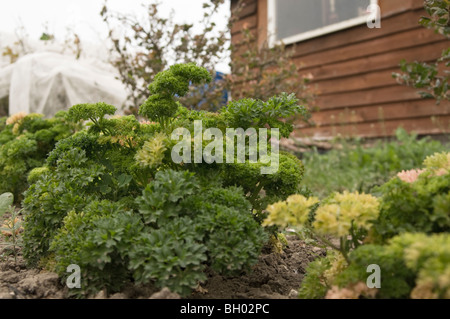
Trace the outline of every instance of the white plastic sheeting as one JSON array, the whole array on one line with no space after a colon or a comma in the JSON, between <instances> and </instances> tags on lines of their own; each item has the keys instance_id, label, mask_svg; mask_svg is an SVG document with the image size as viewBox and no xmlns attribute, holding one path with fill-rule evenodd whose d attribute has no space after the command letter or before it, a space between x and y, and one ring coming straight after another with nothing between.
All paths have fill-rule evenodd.
<instances>
[{"instance_id":1,"label":"white plastic sheeting","mask_svg":"<svg viewBox=\"0 0 450 319\"><path fill-rule=\"evenodd\" d=\"M120 115L121 106L125 103L127 95L125 87L116 77L117 73L111 65L107 65L101 58L92 55L77 60L73 55L61 53L60 46L45 46L41 44L32 48L34 53L25 54L13 64L0 63L0 99L9 96L9 115L22 111L29 113L40 113L50 117L60 110L67 110L70 106L81 103L89 103L104 102L116 106ZM99 48L96 54L104 56Z\"/></svg>"}]
</instances>

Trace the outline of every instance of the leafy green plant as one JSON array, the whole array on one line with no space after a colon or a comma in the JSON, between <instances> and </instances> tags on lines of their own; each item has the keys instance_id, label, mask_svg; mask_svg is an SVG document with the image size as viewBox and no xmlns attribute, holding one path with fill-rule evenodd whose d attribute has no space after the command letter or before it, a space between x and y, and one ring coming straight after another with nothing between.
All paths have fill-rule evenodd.
<instances>
[{"instance_id":1,"label":"leafy green plant","mask_svg":"<svg viewBox=\"0 0 450 319\"><path fill-rule=\"evenodd\" d=\"M437 59L434 63L416 62L409 63L405 60L401 61L400 67L403 74L394 73L393 77L397 79L399 83L423 90L418 92L422 98L430 98L435 99L438 105L443 100L450 100L449 85L450 75L450 71L446 69L450 68L450 48L449 48L442 51L441 57ZM445 69L441 72L439 72L440 69Z\"/></svg>"},{"instance_id":2,"label":"leafy green plant","mask_svg":"<svg viewBox=\"0 0 450 319\"><path fill-rule=\"evenodd\" d=\"M75 122L90 120L95 128L105 134L112 133L104 127L105 115L113 115L117 109L114 106L101 102L100 103L90 104L79 104L71 107L68 112L67 117L70 121Z\"/></svg>"},{"instance_id":3,"label":"leafy green plant","mask_svg":"<svg viewBox=\"0 0 450 319\"><path fill-rule=\"evenodd\" d=\"M168 169L167 171L157 173L155 180L146 187L142 197L138 199L140 203L140 212L143 216L145 222L157 228L164 227L159 225L167 225L180 218L187 218L193 221L193 229L197 231L197 238L204 241L208 252L210 265L214 270L227 274L244 269L255 262L265 237L262 229L254 219L251 213L251 205L245 198L241 189L233 187L229 188L216 187L210 188L206 185L202 186L192 174L187 172L176 172ZM245 240L240 234L245 234Z\"/></svg>"},{"instance_id":4,"label":"leafy green plant","mask_svg":"<svg viewBox=\"0 0 450 319\"><path fill-rule=\"evenodd\" d=\"M249 204L239 189L225 189L219 188L208 190L202 188L192 173L168 170L159 172L137 200L139 207L139 213L131 211L122 212L125 207L117 202L94 200L84 207L72 210L62 219L62 224L51 241L48 251L54 254L55 267L62 277L67 276L65 269L69 264L76 263L81 267L85 280L84 293L93 292L106 287L109 291L117 291L128 281L133 279L137 283L146 283L153 282L160 287L168 286L172 290L184 295L190 293L205 276L204 271L206 265L223 274L230 274L246 269L255 262L266 237L263 230L252 217ZM235 207L230 203L223 200L234 197ZM217 204L213 199L218 197Z\"/></svg>"},{"instance_id":5,"label":"leafy green plant","mask_svg":"<svg viewBox=\"0 0 450 319\"><path fill-rule=\"evenodd\" d=\"M286 200L269 205L266 210L268 214L262 225L269 226L276 226L283 229L290 227L290 231L296 233L302 240L306 237L311 239L309 243L323 248L330 249L325 257L320 257L311 263L308 267L306 275L299 292L299 296L303 298L323 298L334 282L335 276L348 267L351 261L352 252L363 244L372 226L372 222L379 216L379 203L377 198L367 194L351 193L346 191L342 193L334 193L320 203L318 198L311 196L307 197L299 194L289 196Z\"/></svg>"},{"instance_id":6,"label":"leafy green plant","mask_svg":"<svg viewBox=\"0 0 450 319\"><path fill-rule=\"evenodd\" d=\"M118 117L114 115L114 107L103 103L74 105L67 113L65 120L76 126L85 125L84 129L58 142L48 156L43 166L35 168L29 173L28 179L31 184L24 195L25 232L23 254L29 265L39 265L57 271L63 281L68 275L66 269L69 264L80 265L83 278L82 290L72 291L82 297L106 288L108 292L118 291L126 283L151 284L161 287L168 286L171 290L187 296L205 277L205 269L209 268L223 275L235 275L247 270L256 262L261 249L268 239L268 232L260 225L263 203L270 203L295 193L303 174L302 162L292 155L281 152L279 172L262 176L259 164L246 161L236 164L174 163L169 155L175 143L169 139L171 129L182 127L193 133L195 119L204 121L204 129L215 126L224 133L228 124L249 117L248 127L282 127L285 135L293 128L279 119L304 110L293 96L283 94L266 102L256 101L258 105L267 104L263 121L257 121L258 108L244 107L242 111L225 109L219 113L188 110L178 105L175 99L186 91L189 82L206 80L210 74L192 64L174 66L160 74L151 86L152 95L142 106L141 113L158 122L138 121L133 115ZM158 104L152 96L159 96L169 102ZM251 173L243 178L246 171Z\"/></svg>"},{"instance_id":7,"label":"leafy green plant","mask_svg":"<svg viewBox=\"0 0 450 319\"><path fill-rule=\"evenodd\" d=\"M293 130L292 123L282 119L292 119L293 116L300 116L306 120L310 117L308 110L303 106L298 105L299 101L294 94L281 93L268 99L266 102L258 99L243 99L230 102L221 112L229 126L230 127L237 127L245 129L265 127L266 124L271 128L278 128L282 137L288 137Z\"/></svg>"},{"instance_id":8,"label":"leafy green plant","mask_svg":"<svg viewBox=\"0 0 450 319\"><path fill-rule=\"evenodd\" d=\"M83 281L81 290L71 292L80 296L96 293L100 290L105 289L109 292L119 291L124 285L132 280L132 273L128 270L130 250L134 247L137 237L143 235L143 224L139 216L128 210L124 204L104 200L100 201L94 200L84 208L69 212L63 219L62 227L58 229L49 247L50 257L49 262L55 271L64 279L68 276L66 269L69 264L79 264Z\"/></svg>"},{"instance_id":9,"label":"leafy green plant","mask_svg":"<svg viewBox=\"0 0 450 319\"><path fill-rule=\"evenodd\" d=\"M268 215L262 224L267 226L276 225L284 228L288 226L307 228L311 236L318 241L342 254L345 260L349 262L348 255L351 250L361 245L364 239L371 227L371 222L377 218L379 213L379 203L377 198L366 194L352 193L344 192L343 194L335 193L318 205L319 201L315 196L307 198L302 195L292 195L288 197L286 201L278 202L267 207ZM340 243L335 243L330 240L330 237L338 239Z\"/></svg>"},{"instance_id":10,"label":"leafy green plant","mask_svg":"<svg viewBox=\"0 0 450 319\"><path fill-rule=\"evenodd\" d=\"M419 23L425 27L432 29L437 33L442 34L446 36L450 34L450 18L449 13L450 9L450 2L447 0L426 0L424 3L424 7L430 17L421 17Z\"/></svg>"},{"instance_id":11,"label":"leafy green plant","mask_svg":"<svg viewBox=\"0 0 450 319\"><path fill-rule=\"evenodd\" d=\"M10 116L6 121L0 133L0 192L4 192L8 191L12 192L16 201L22 200L22 193L28 186L27 179L27 175L33 168L42 166L48 154L57 142L71 135L78 127L64 119L64 111L53 118L49 119L44 119L42 115L20 113Z\"/></svg>"},{"instance_id":12,"label":"leafy green plant","mask_svg":"<svg viewBox=\"0 0 450 319\"><path fill-rule=\"evenodd\" d=\"M7 242L0 243L0 245L8 247L12 249L14 256L15 263L17 263L17 249L22 246L22 239L18 236L20 231L22 230L22 222L18 215L22 212L16 210L14 206L12 205L14 201L14 197L12 193L3 193L0 197L0 219L5 213L9 213L10 215L9 219L4 222L0 229L0 235L4 236Z\"/></svg>"},{"instance_id":13,"label":"leafy green plant","mask_svg":"<svg viewBox=\"0 0 450 319\"><path fill-rule=\"evenodd\" d=\"M425 90L418 92L424 98L434 98L437 104L444 100L450 100L449 86L450 72L450 47L442 51L441 57L433 63L416 62L408 63L402 59L400 66L402 74L397 73L393 73L393 77L397 79L399 83ZM425 9L430 17L421 17L419 23L426 28L432 29L446 38L450 40L450 2L447 0L425 0L424 5Z\"/></svg>"},{"instance_id":14,"label":"leafy green plant","mask_svg":"<svg viewBox=\"0 0 450 319\"><path fill-rule=\"evenodd\" d=\"M168 136L171 130L180 127L187 128L192 136L196 135L193 124L194 120L201 120L203 125L203 131L210 127L218 128L222 132L224 148L228 142L226 136L226 128L256 129L256 137L260 137L259 128L279 129L280 135L286 138L293 130L292 117L296 115L308 119L309 113L304 105L298 105L299 100L292 94L282 93L265 101L254 99L246 99L229 103L217 113L213 113L193 110L189 111L180 106L176 109L175 96L181 96L185 93L189 82L208 81L208 73L191 64L175 65L158 75L155 83L150 85L153 94L142 106L139 111L141 115L158 122L163 132ZM191 154L191 163L183 163L184 168L194 171L198 174L207 174L210 179L218 180L226 186L239 186L243 188L254 208L260 212L267 204L286 197L296 192L303 176L303 164L298 158L285 152L279 152L279 170L273 174L261 175L261 167L269 165L265 162L249 163L249 148L245 154L245 163L234 162L216 166L195 163L194 154ZM176 169L169 155L174 144L160 135L154 135L136 155L144 166L170 167ZM163 96L167 101L163 103L158 99ZM265 138L269 141L271 137L269 132ZM246 139L246 148L249 144L249 139ZM153 162L154 158L159 158L158 162ZM159 101L153 101L154 96ZM157 147L160 153L155 153Z\"/></svg>"},{"instance_id":15,"label":"leafy green plant","mask_svg":"<svg viewBox=\"0 0 450 319\"><path fill-rule=\"evenodd\" d=\"M448 173L450 168L450 157L449 153L441 153L428 157L425 161L425 171L419 171L415 170L408 172L414 175L413 179L405 179L404 174L400 174L379 188L378 191L382 197L382 203L380 209L380 215L374 226L374 231L373 238L382 242L398 234L405 232L409 232L438 233L450 231L450 217L448 213L448 202L447 198L450 191L450 181L448 177Z\"/></svg>"},{"instance_id":16,"label":"leafy green plant","mask_svg":"<svg viewBox=\"0 0 450 319\"><path fill-rule=\"evenodd\" d=\"M320 257L309 263L306 269L306 273L301 286L299 290L299 298L306 299L320 299L324 298L327 292L331 287L330 269L335 261L337 255L329 253L324 257ZM335 273L332 273L331 276L335 275Z\"/></svg>"},{"instance_id":17,"label":"leafy green plant","mask_svg":"<svg viewBox=\"0 0 450 319\"><path fill-rule=\"evenodd\" d=\"M4 214L13 203L14 199L14 195L11 193L4 193L0 195L0 217Z\"/></svg>"},{"instance_id":18,"label":"leafy green plant","mask_svg":"<svg viewBox=\"0 0 450 319\"><path fill-rule=\"evenodd\" d=\"M334 297L339 297L345 288L336 287L350 287L356 282L364 282L367 277L365 270L368 264L376 264L380 266L381 272L381 286L376 291L376 298L398 298L431 299L449 298L450 288L448 281L450 272L449 267L450 250L448 233L435 234L428 235L423 233L405 233L389 240L386 245L376 245L372 244L361 246L351 253L351 265L337 275L335 280Z\"/></svg>"},{"instance_id":19,"label":"leafy green plant","mask_svg":"<svg viewBox=\"0 0 450 319\"><path fill-rule=\"evenodd\" d=\"M137 283L145 283L151 281L156 281L158 287L170 287L170 289L183 295L189 294L198 284L198 282L206 279L204 271L205 266L204 263L207 258L206 251L206 247L199 242L198 235L195 229L195 224L188 218L181 218L177 220L151 232L141 234L137 240L138 244L131 247L129 268L133 271L133 276Z\"/></svg>"},{"instance_id":20,"label":"leafy green plant","mask_svg":"<svg viewBox=\"0 0 450 319\"><path fill-rule=\"evenodd\" d=\"M365 293L357 292L356 298L362 297L369 298L373 298L374 294L379 298L407 298L414 286L414 281L415 277L414 272L406 267L403 257L405 247L391 245L387 246L370 245L364 245L359 247L350 254L350 265L340 273L337 273L332 284L335 287L331 293L336 295L330 297L338 298L343 289L353 290L354 285L359 282L365 285L368 275L367 270L367 266L371 264L375 264L380 266L381 276L381 288L365 289Z\"/></svg>"}]
</instances>

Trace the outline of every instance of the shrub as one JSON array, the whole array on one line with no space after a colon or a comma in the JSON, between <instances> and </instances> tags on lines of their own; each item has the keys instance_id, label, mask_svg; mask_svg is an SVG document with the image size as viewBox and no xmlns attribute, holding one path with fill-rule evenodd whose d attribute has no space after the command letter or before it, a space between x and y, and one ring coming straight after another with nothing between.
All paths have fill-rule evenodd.
<instances>
[{"instance_id":1,"label":"shrub","mask_svg":"<svg viewBox=\"0 0 450 319\"><path fill-rule=\"evenodd\" d=\"M252 217L250 206L239 188L216 188L209 190L201 187L193 174L188 172L167 170L159 172L137 200L139 207L139 213L131 210L126 211L127 207L119 202L94 199L88 204L72 210L62 218L61 226L55 231L47 252L53 254L54 267L63 278L67 276L65 270L67 266L74 263L80 266L84 280L83 289L84 293L92 293L104 288L115 292L132 279L137 283L154 283L161 288L167 286L173 291L185 295L198 285L198 281L205 279L204 269L206 265L223 274L234 274L249 268L257 259L259 252L267 237L264 231ZM230 201L225 207L224 198L234 198L235 207ZM215 204L214 197L218 196L219 200ZM26 243L30 243L29 236Z\"/></svg>"},{"instance_id":2,"label":"shrub","mask_svg":"<svg viewBox=\"0 0 450 319\"><path fill-rule=\"evenodd\" d=\"M23 192L28 187L27 176L32 169L43 165L48 154L53 148L55 143L73 134L77 127L67 121L64 117L64 112L60 112L56 117L49 119L44 119L42 115L34 114L26 114L22 112L10 116L5 122L0 133L0 194L7 191L13 193L16 201L21 201Z\"/></svg>"},{"instance_id":3,"label":"shrub","mask_svg":"<svg viewBox=\"0 0 450 319\"><path fill-rule=\"evenodd\" d=\"M382 203L380 211L380 215L374 226L373 240L384 241L398 234L405 232L421 232L430 234L450 231L450 217L448 213L449 203L448 198L450 191L450 181L448 174L450 167L450 153L443 153L427 157L424 162L426 168L422 173L417 175L416 180L409 182L403 181L400 177L396 176L377 190L382 196Z\"/></svg>"},{"instance_id":4,"label":"shrub","mask_svg":"<svg viewBox=\"0 0 450 319\"><path fill-rule=\"evenodd\" d=\"M79 264L83 277L80 295L92 294L104 288L111 292L119 290L126 283L153 284L159 287L167 286L173 291L186 295L204 279L206 266L223 275L235 275L247 270L255 263L263 245L268 239L267 233L257 220L263 208L257 203L270 202L275 198L288 196L297 189L303 173L302 162L287 153L280 156L280 170L275 174L260 177L262 172L252 170L252 175L261 186L250 194L246 188L251 186L227 165L200 163L174 163L169 155L175 143L169 139L170 130L183 126L193 133L193 120L205 119L205 127L212 126L225 131L228 119L225 115L196 111L189 111L178 106L174 113L171 107L176 95L183 94L189 81L207 79L208 72L192 64L174 66L160 74L151 89L153 95L165 96L169 104L144 103L141 113L149 116L158 122L138 122L134 116L114 117L114 107L103 103L74 105L69 111L66 119L76 126L87 120L86 128L57 143L43 166L34 169L29 175L30 187L25 193L23 204L25 213L24 256L30 265L39 265L57 271L64 280L68 275L66 268L71 264ZM279 115L288 116L299 110L303 110L292 96L284 95L269 102L256 102L270 104L277 100L272 116L268 115L264 123L250 122L251 127L268 124L276 126ZM254 165L247 160L238 167L243 172ZM233 118L241 118L245 115L235 111ZM254 118L255 109L246 114ZM286 132L293 128L287 125Z\"/></svg>"}]
</instances>

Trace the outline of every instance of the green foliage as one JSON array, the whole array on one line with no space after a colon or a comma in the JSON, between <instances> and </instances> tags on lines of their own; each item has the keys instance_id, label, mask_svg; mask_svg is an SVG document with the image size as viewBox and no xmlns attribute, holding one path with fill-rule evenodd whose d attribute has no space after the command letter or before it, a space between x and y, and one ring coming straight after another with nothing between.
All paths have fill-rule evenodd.
<instances>
[{"instance_id":1,"label":"green foliage","mask_svg":"<svg viewBox=\"0 0 450 319\"><path fill-rule=\"evenodd\" d=\"M167 149L168 149L166 145L169 143L168 138L164 133L158 133L149 140L145 142L143 146L136 154L136 161L143 166L147 166L151 168L156 168L161 165L162 165L164 160L167 155Z\"/></svg>"},{"instance_id":2,"label":"green foliage","mask_svg":"<svg viewBox=\"0 0 450 319\"><path fill-rule=\"evenodd\" d=\"M138 199L138 203L140 203L140 211L146 223L155 223L161 225L177 217L181 217L180 213L182 209L178 202L185 197L193 194L195 190L198 186L196 180L193 176L193 173L186 171L177 172L172 170L160 171L155 176L155 180L147 185L143 192L143 196Z\"/></svg>"},{"instance_id":3,"label":"green foliage","mask_svg":"<svg viewBox=\"0 0 450 319\"><path fill-rule=\"evenodd\" d=\"M306 273L299 291L298 297L302 299L320 299L324 298L327 292L330 287L327 285L324 273L330 268L332 263L329 256L324 257L320 257L309 263L306 269Z\"/></svg>"},{"instance_id":4,"label":"green foliage","mask_svg":"<svg viewBox=\"0 0 450 319\"><path fill-rule=\"evenodd\" d=\"M391 241L392 246L397 245L405 247L404 252L404 259L407 267L417 274L416 285L411 293L411 297L416 299L431 298L439 299L442 298L449 299L450 297L450 238L449 233L427 235L418 233L419 234L405 234L396 238Z\"/></svg>"},{"instance_id":5,"label":"green foliage","mask_svg":"<svg viewBox=\"0 0 450 319\"><path fill-rule=\"evenodd\" d=\"M9 213L9 218L5 220L3 224L0 224L0 236L4 235L5 241L0 242L0 246L5 246L11 249L14 256L15 263L17 263L17 252L18 248L22 246L22 240L19 235L19 233L22 229L22 222L19 216L22 210L16 210L15 206L13 206L14 198L13 193L4 193L0 195L0 219L5 213Z\"/></svg>"},{"instance_id":6,"label":"green foliage","mask_svg":"<svg viewBox=\"0 0 450 319\"><path fill-rule=\"evenodd\" d=\"M112 115L116 112L116 108L103 102L92 104L80 104L72 106L69 110L67 115L67 119L71 121L76 123L80 121L84 121L91 120L93 125L92 130L95 131L100 132L111 135L111 132L106 128L104 124L106 115Z\"/></svg>"},{"instance_id":7,"label":"green foliage","mask_svg":"<svg viewBox=\"0 0 450 319\"><path fill-rule=\"evenodd\" d=\"M267 125L271 128L279 128L281 137L288 137L293 130L292 124L287 121L281 120L291 118L295 115L301 115L305 120L309 118L309 113L305 107L298 105L299 101L294 94L281 93L280 95L274 96L269 99L265 102L257 99L243 99L231 102L224 108L221 111L229 126L230 127L241 128L246 129L251 127L256 128L264 127Z\"/></svg>"},{"instance_id":8,"label":"green foliage","mask_svg":"<svg viewBox=\"0 0 450 319\"><path fill-rule=\"evenodd\" d=\"M178 109L179 105L175 100L175 96L182 97L188 93L190 83L197 84L211 81L211 76L206 69L199 67L192 63L186 64L177 64L172 66L167 70L159 73L155 76L154 80L148 87L151 94L149 98L139 107L139 114L148 118L153 121L157 121L163 126L171 118L175 115Z\"/></svg>"},{"instance_id":9,"label":"green foliage","mask_svg":"<svg viewBox=\"0 0 450 319\"><path fill-rule=\"evenodd\" d=\"M202 186L192 173L168 170L157 173L154 181L149 184L144 191L142 197L138 199L140 206L140 212L144 218L145 222L157 228L166 226L181 218L187 218L193 221L194 228L197 232L197 239L203 242L208 253L208 262L214 270L226 274L232 274L247 268L255 262L266 236L262 229L252 217L250 203L246 201L241 189L235 187L227 188Z\"/></svg>"},{"instance_id":10,"label":"green foliage","mask_svg":"<svg viewBox=\"0 0 450 319\"><path fill-rule=\"evenodd\" d=\"M450 297L450 285L448 279L450 275L450 263L449 237L448 233L427 235L423 233L405 233L390 240L387 245L364 245L352 252L350 256L351 262L350 266L337 276L334 284L343 287L358 281L365 281L367 274L365 270L368 264L376 264L380 266L381 272L381 286L377 292L377 298L413 298L417 299L430 298L437 299Z\"/></svg>"},{"instance_id":11,"label":"green foliage","mask_svg":"<svg viewBox=\"0 0 450 319\"><path fill-rule=\"evenodd\" d=\"M450 4L448 0L424 0L424 7L430 17L421 17L419 23L425 27L431 29L436 30L434 31L447 37L450 33L450 14L449 16L450 8Z\"/></svg>"},{"instance_id":12,"label":"green foliage","mask_svg":"<svg viewBox=\"0 0 450 319\"><path fill-rule=\"evenodd\" d=\"M256 263L261 249L263 245L268 239L267 235L253 217L249 211L240 211L232 207L216 204L209 207L202 207L202 214L198 216L199 224L199 231L205 234L205 244L208 250L209 260L211 268L217 272L226 275L237 275L243 271L250 270L250 267Z\"/></svg>"},{"instance_id":13,"label":"green foliage","mask_svg":"<svg viewBox=\"0 0 450 319\"><path fill-rule=\"evenodd\" d=\"M5 125L0 132L0 192L12 192L17 202L22 199L22 193L28 186L27 179L27 175L33 168L43 166L45 159L56 143L61 140L71 135L77 127L75 124L69 123L62 117L56 117L49 119L43 119L41 115L33 114L18 113L10 117L6 120Z\"/></svg>"},{"instance_id":14,"label":"green foliage","mask_svg":"<svg viewBox=\"0 0 450 319\"><path fill-rule=\"evenodd\" d=\"M93 104L80 104L72 106L69 110L67 117L74 122L90 120L96 123L104 119L104 115L113 115L117 109L114 106L101 102Z\"/></svg>"},{"instance_id":15,"label":"green foliage","mask_svg":"<svg viewBox=\"0 0 450 319\"><path fill-rule=\"evenodd\" d=\"M236 275L252 267L269 235L259 223L264 206L278 199L284 199L298 190L304 169L301 161L293 155L281 152L279 158L279 170L273 174L261 174L262 163L217 164L199 163L173 163L170 153L175 144L170 138L170 129L185 127L192 134L195 120L204 120L203 128L216 127L224 133L228 124L246 121L251 128L270 126L281 128L287 135L293 127L277 119L305 111L293 96L283 94L264 103L263 114L256 106L219 113L186 110L175 101L176 96L185 94L190 81L194 84L209 79L209 72L192 64L173 66L156 77L150 88L153 95L171 102L170 108L164 103L144 103L140 113L154 114L159 123L140 122L133 116L114 117L115 107L103 103L74 105L67 113L58 115L58 120L78 129L76 133L58 141L49 153L45 163L41 162L27 175L31 185L24 194L25 229L23 255L30 265L42 265L59 273L62 279L68 276L66 269L69 264L78 264L82 271L82 289L75 292L79 296L85 296L106 288L108 292L119 291L125 283L148 284L168 288L185 296L204 279L206 267L222 275ZM10 138L5 132L4 139Z\"/></svg>"},{"instance_id":16,"label":"green foliage","mask_svg":"<svg viewBox=\"0 0 450 319\"><path fill-rule=\"evenodd\" d=\"M344 142L341 148L335 148L322 155L317 150L303 153L302 160L306 168L303 182L316 196L325 197L335 191L341 192L345 190L363 192L367 193L372 192L374 187L381 185L387 181L399 171L419 167L426 156L448 149L448 145L444 145L437 141L427 137L419 140L415 134L409 134L404 130L400 128L396 131L396 140L389 142L377 142L374 146L364 147L360 140Z\"/></svg>"},{"instance_id":17,"label":"green foliage","mask_svg":"<svg viewBox=\"0 0 450 319\"><path fill-rule=\"evenodd\" d=\"M94 135L84 132L80 132L58 143L47 160L47 166L36 176L36 180L25 193L23 205L26 212L24 240L28 243L24 249L24 255L30 263L34 264L41 258L45 257L48 253L49 244L56 232L62 225L62 221L66 214L73 210L78 211L82 210L84 206L95 198L102 200L124 201L128 203L133 202L132 197L139 194L138 188L132 177L140 172L133 170L134 153L126 147L118 148L113 144L99 144Z\"/></svg>"},{"instance_id":18,"label":"green foliage","mask_svg":"<svg viewBox=\"0 0 450 319\"><path fill-rule=\"evenodd\" d=\"M124 205L106 200L93 200L80 210L71 210L63 219L62 225L57 231L51 242L49 251L54 257L53 261L55 269L63 279L71 274L66 272L66 267L71 264L78 264L82 272L82 292L87 293L95 293L104 288L115 292L131 279L131 275L127 268L127 255L133 240L142 230L143 226L138 216L134 215L129 211L125 211Z\"/></svg>"},{"instance_id":19,"label":"green foliage","mask_svg":"<svg viewBox=\"0 0 450 319\"><path fill-rule=\"evenodd\" d=\"M264 188L266 195L275 198L285 198L290 195L295 193L303 179L303 177L305 170L303 163L295 156L287 152L279 152L279 168L277 172L273 174L267 174L260 180L261 184L264 184Z\"/></svg>"},{"instance_id":20,"label":"green foliage","mask_svg":"<svg viewBox=\"0 0 450 319\"><path fill-rule=\"evenodd\" d=\"M184 296L188 294L197 286L198 282L206 279L204 272L204 262L207 258L206 253L206 248L203 244L199 243L198 235L195 230L195 224L188 218L180 218L158 229L153 230L149 233L144 233L139 236L135 245L131 246L130 257L130 269L133 270L134 277L137 283L145 283L151 281L155 281L158 287L170 287L170 289Z\"/></svg>"},{"instance_id":21,"label":"green foliage","mask_svg":"<svg viewBox=\"0 0 450 319\"><path fill-rule=\"evenodd\" d=\"M346 261L349 262L348 255L351 250L359 246L365 238L372 225L370 224L378 217L379 211L379 200L371 195L355 193L350 193L345 190L343 194L335 193L318 205L319 201L316 197L307 197L297 194L289 196L285 201L281 201L268 206L267 209L268 214L262 225L270 226L275 225L284 228L289 226L308 230L307 234L315 240L339 252ZM331 237L339 240L339 244L331 242L328 237ZM303 234L297 234L301 239Z\"/></svg>"},{"instance_id":22,"label":"green foliage","mask_svg":"<svg viewBox=\"0 0 450 319\"><path fill-rule=\"evenodd\" d=\"M101 151L101 146L97 141L97 137L84 131L75 133L71 136L56 143L54 148L48 155L45 163L49 166L56 166L58 159L62 157L65 153L74 148L81 149L85 152L87 157L95 156L96 151Z\"/></svg>"},{"instance_id":23,"label":"green foliage","mask_svg":"<svg viewBox=\"0 0 450 319\"><path fill-rule=\"evenodd\" d=\"M49 240L47 253L53 254L53 259L56 264L55 269L63 278L67 276L66 267L73 263L78 264L82 270L83 282L82 293L92 293L104 288L110 291L117 291L133 278L136 283L146 283L153 282L159 287L166 287L185 296L205 277L204 270L206 265L223 274L232 274L247 269L254 263L267 236L261 227L254 221L250 211L250 205L245 199L240 188L227 188L201 189L197 179L189 172L167 170L159 172L137 200L140 212L128 210L126 201L114 202L107 200L100 201L100 196L89 190L90 197L79 192L77 195L86 199L71 208L66 208L67 214L55 216L57 212L53 209L52 219L59 222ZM26 238L27 247L37 242L38 238L29 236L37 228L42 229L42 225L29 224L37 220L28 215L26 228L28 234ZM28 247L26 257L30 260L30 252ZM34 254L45 250L34 249Z\"/></svg>"},{"instance_id":24,"label":"green foliage","mask_svg":"<svg viewBox=\"0 0 450 319\"><path fill-rule=\"evenodd\" d=\"M24 240L26 244L23 252L26 259L32 264L36 264L39 259L46 256L48 253L49 244L57 231L62 225L63 219L67 213L73 210L78 211L93 199L93 193L97 187L99 193L101 182L101 176L105 174L106 170L103 166L96 164L86 158L85 152L76 148L74 148L67 152L59 159L56 167L41 175L37 181L24 193L25 197L23 204L24 210L26 211Z\"/></svg>"},{"instance_id":25,"label":"green foliage","mask_svg":"<svg viewBox=\"0 0 450 319\"><path fill-rule=\"evenodd\" d=\"M344 287L350 284L361 281L365 283L369 274L366 271L368 265L375 264L380 266L381 274L381 287L377 292L377 298L408 298L411 290L414 286L414 272L407 268L403 259L404 247L398 246L363 245L359 247L350 254L350 265L342 273L338 274L334 283L340 287Z\"/></svg>"},{"instance_id":26,"label":"green foliage","mask_svg":"<svg viewBox=\"0 0 450 319\"><path fill-rule=\"evenodd\" d=\"M314 262L310 267L300 292L300 297L305 298L399 298L450 298L450 260L449 241L450 219L449 211L450 205L450 153L437 153L424 159L424 170L403 171L376 190L380 197L380 212L377 218L366 219L366 227L369 231L369 236L360 238L359 243L347 250L338 249L346 261L344 265L328 256ZM371 208L363 203L348 205L341 200L339 209L335 208L337 194L323 201L314 213L315 219L312 226L330 230L336 223L330 214L319 217L329 210L337 211L338 230L344 228L341 221L347 214L356 218L351 225L364 221L363 217ZM279 203L269 206L269 222L279 222L285 220L305 220L312 203L311 199L305 200L301 195L295 195L288 198L287 203ZM376 289L367 287L366 280L368 278L367 265L377 264L380 268L381 286ZM341 236L341 247L328 243L331 248L342 248L343 241ZM350 231L350 235L354 237L354 232Z\"/></svg>"},{"instance_id":27,"label":"green foliage","mask_svg":"<svg viewBox=\"0 0 450 319\"><path fill-rule=\"evenodd\" d=\"M424 98L435 98L437 105L443 100L450 100L449 86L450 72L450 47L442 51L441 57L432 63L418 62L407 63L405 60L402 60L400 66L402 74L396 73L392 73L393 77L397 79L399 83L425 90L417 92ZM432 29L446 38L450 40L450 4L448 0L425 0L424 5L425 9L430 17L421 17L419 23L426 28Z\"/></svg>"},{"instance_id":28,"label":"green foliage","mask_svg":"<svg viewBox=\"0 0 450 319\"><path fill-rule=\"evenodd\" d=\"M269 165L260 162L251 164L248 160L244 163L238 163L224 164L223 171L223 177L225 185L234 185L242 187L245 193L250 195L248 197L254 208L260 210L266 207L270 203L280 200L284 200L290 195L296 193L303 178L304 168L302 161L293 155L286 152L279 152L279 164L278 171L272 174L261 174L261 167ZM260 191L265 192L265 196L261 196Z\"/></svg>"},{"instance_id":29,"label":"green foliage","mask_svg":"<svg viewBox=\"0 0 450 319\"><path fill-rule=\"evenodd\" d=\"M73 146L67 150L71 139L67 139L55 148L53 153L55 166L51 166L42 172L26 192L23 204L26 214L24 240L26 244L23 251L25 257L30 264L35 265L41 260L49 260L49 264L55 263L56 270L63 278L67 276L66 267L74 262L81 267L85 282L83 292L87 293L94 292L105 287L112 290L119 289L132 275L124 268L127 264L121 259L131 244L127 241L140 233L139 225L143 226L140 218L130 214L136 207L133 197L137 195L131 176L123 173L122 167L113 166L116 161L108 162L108 156L99 159L92 154L88 159L86 150ZM84 146L93 147L94 142L81 134L73 138L74 143L83 146L80 141L89 141Z\"/></svg>"},{"instance_id":30,"label":"green foliage","mask_svg":"<svg viewBox=\"0 0 450 319\"><path fill-rule=\"evenodd\" d=\"M447 49L443 50L440 58L433 63L417 62L409 63L405 60L401 60L400 67L403 74L394 73L393 77L397 79L399 83L423 90L418 92L422 98L431 98L435 99L438 105L443 100L450 100L449 86L450 74L450 70L448 69L450 66L450 48ZM438 71L443 68L443 71Z\"/></svg>"},{"instance_id":31,"label":"green foliage","mask_svg":"<svg viewBox=\"0 0 450 319\"><path fill-rule=\"evenodd\" d=\"M44 167L46 166L42 167L37 167L33 169L29 172L27 180L29 184L32 184L38 180L40 176L46 172L48 172L48 167Z\"/></svg>"},{"instance_id":32,"label":"green foliage","mask_svg":"<svg viewBox=\"0 0 450 319\"><path fill-rule=\"evenodd\" d=\"M424 162L430 165L429 170L418 175L417 180L413 182L406 182L397 177L393 178L377 190L382 196L382 203L380 209L380 215L374 226L374 240L384 241L398 234L409 232L437 233L450 231L450 221L448 195L450 192L450 181L447 170L447 174L437 175L432 169L434 163L439 163L439 160L434 160L430 158ZM440 155L435 155L434 158L439 159ZM448 156L443 152L444 158ZM446 161L445 165L449 165Z\"/></svg>"}]
</instances>

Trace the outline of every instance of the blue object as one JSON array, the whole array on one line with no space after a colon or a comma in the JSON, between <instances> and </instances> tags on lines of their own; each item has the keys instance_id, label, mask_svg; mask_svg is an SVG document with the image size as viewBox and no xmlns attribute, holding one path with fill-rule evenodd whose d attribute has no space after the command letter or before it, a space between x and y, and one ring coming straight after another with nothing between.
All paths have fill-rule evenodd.
<instances>
[{"instance_id":1,"label":"blue object","mask_svg":"<svg viewBox=\"0 0 450 319\"><path fill-rule=\"evenodd\" d=\"M213 83L205 84L203 88L198 88L200 89L202 93L208 90L214 90L215 86L215 83L219 82L225 78L226 74L218 71L215 71L215 76L212 82ZM219 109L227 104L228 100L229 94L228 90L223 90L222 97L221 101L217 107ZM205 100L201 100L195 108L196 109L202 109L202 105L207 102ZM208 110L215 111L210 108L207 108Z\"/></svg>"}]
</instances>

